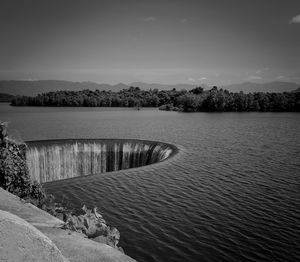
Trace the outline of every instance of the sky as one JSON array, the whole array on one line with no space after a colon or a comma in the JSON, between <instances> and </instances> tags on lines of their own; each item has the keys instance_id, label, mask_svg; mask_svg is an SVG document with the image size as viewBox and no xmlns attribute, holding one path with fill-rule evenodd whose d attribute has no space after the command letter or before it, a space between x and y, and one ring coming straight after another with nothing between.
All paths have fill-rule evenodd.
<instances>
[{"instance_id":1,"label":"sky","mask_svg":"<svg viewBox=\"0 0 300 262\"><path fill-rule=\"evenodd\" d=\"M77 81L89 81L114 84L121 82L128 84L135 81L168 84L182 83L220 85L250 81L255 82L286 81L300 83L300 0L294 0L172 0L97 0L0 0L0 80L43 80L51 79Z\"/></svg>"}]
</instances>

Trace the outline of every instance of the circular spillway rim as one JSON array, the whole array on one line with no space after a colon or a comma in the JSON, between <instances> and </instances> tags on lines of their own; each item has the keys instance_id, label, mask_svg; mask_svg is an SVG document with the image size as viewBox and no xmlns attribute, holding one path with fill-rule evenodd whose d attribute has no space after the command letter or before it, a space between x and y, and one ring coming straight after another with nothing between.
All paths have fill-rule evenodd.
<instances>
[{"instance_id":1,"label":"circular spillway rim","mask_svg":"<svg viewBox=\"0 0 300 262\"><path fill-rule=\"evenodd\" d=\"M167 142L165 142L154 140L134 139L129 139L103 138L69 138L67 139L55 139L35 140L31 140L25 141L25 142L28 147L33 146L35 146L39 144L44 144L42 145L49 144L61 144L67 142L95 142L99 141L122 142L134 142L147 143L151 143L162 144L170 147L172 150L171 155L166 158L158 162L158 163L168 159L175 155L179 152L179 148L175 145Z\"/></svg>"},{"instance_id":2,"label":"circular spillway rim","mask_svg":"<svg viewBox=\"0 0 300 262\"><path fill-rule=\"evenodd\" d=\"M150 166L162 164L163 162L170 161L172 158L174 161L174 156L178 154L181 150L181 146L176 145L166 142L159 141L155 140L133 139L129 138L130 139L123 138L125 139L119 138L70 138L64 139L55 139L35 140L31 140L25 141L26 145L30 148L32 146L47 145L57 145L65 143L73 143L78 142L76 143L93 142L119 142L119 143L123 142L140 143L159 144L167 146L172 150L171 154L166 158L155 163L138 167L134 167L126 169L127 170L142 169ZM103 173L91 174L87 174L84 176L75 177L62 179L44 183L53 183L65 180L74 179L78 179L89 176L103 175L107 174L118 173L124 171L125 169L120 170L112 171Z\"/></svg>"}]
</instances>

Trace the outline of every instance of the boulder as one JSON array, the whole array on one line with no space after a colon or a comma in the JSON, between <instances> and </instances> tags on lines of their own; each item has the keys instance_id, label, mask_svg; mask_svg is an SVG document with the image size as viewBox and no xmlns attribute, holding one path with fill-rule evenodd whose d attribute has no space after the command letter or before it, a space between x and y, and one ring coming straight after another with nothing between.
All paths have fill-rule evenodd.
<instances>
[{"instance_id":1,"label":"boulder","mask_svg":"<svg viewBox=\"0 0 300 262\"><path fill-rule=\"evenodd\" d=\"M39 261L48 262L64 262L68 261L63 256L60 251L52 241L46 236L33 226L24 220L17 216L5 211L0 210L0 261L15 262L41 262Z\"/></svg>"}]
</instances>

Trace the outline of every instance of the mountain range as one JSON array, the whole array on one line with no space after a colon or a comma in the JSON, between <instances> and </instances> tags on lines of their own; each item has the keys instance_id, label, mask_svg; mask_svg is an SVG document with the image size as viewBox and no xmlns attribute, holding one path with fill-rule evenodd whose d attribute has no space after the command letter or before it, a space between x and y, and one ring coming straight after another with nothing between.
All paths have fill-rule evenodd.
<instances>
[{"instance_id":1,"label":"mountain range","mask_svg":"<svg viewBox=\"0 0 300 262\"><path fill-rule=\"evenodd\" d=\"M282 92L290 92L296 90L300 85L300 84L297 84L289 82L283 82L277 81L277 82L257 83L250 82L246 82L239 84L235 84L229 85L222 87L224 88L231 92L238 92L242 91L246 93L261 92L273 92L277 93Z\"/></svg>"},{"instance_id":2,"label":"mountain range","mask_svg":"<svg viewBox=\"0 0 300 262\"><path fill-rule=\"evenodd\" d=\"M93 82L76 82L56 80L38 80L34 81L24 80L0 80L0 93L4 93L14 95L20 95L31 96L52 91L65 90L79 91L83 89L112 91L117 92L123 89L129 88L130 86L139 87L143 90L155 89L162 90L170 90L174 88L178 90L185 89L190 90L200 85L192 84L162 84L154 83L134 82L128 85L121 83L115 85L105 84L100 84ZM299 84L288 82L278 82L260 83L247 82L239 84L234 84L221 87L230 91L231 92L238 92L242 91L246 93L253 92L289 92L297 90L299 88ZM212 88L202 83L201 86L206 90Z\"/></svg>"}]
</instances>

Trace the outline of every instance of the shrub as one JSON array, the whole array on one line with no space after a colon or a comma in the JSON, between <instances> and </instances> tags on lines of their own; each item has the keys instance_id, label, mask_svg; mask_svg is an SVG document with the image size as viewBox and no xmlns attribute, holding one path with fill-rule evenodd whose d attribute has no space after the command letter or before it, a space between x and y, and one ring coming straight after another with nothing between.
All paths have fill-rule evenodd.
<instances>
[{"instance_id":1,"label":"shrub","mask_svg":"<svg viewBox=\"0 0 300 262\"><path fill-rule=\"evenodd\" d=\"M45 194L40 184L31 180L29 175L28 170L26 163L26 157L25 155L26 145L22 143L18 143L13 140L8 138L7 131L7 123L0 122L0 186L6 190L20 197L25 199L32 200L37 205L45 198Z\"/></svg>"}]
</instances>

